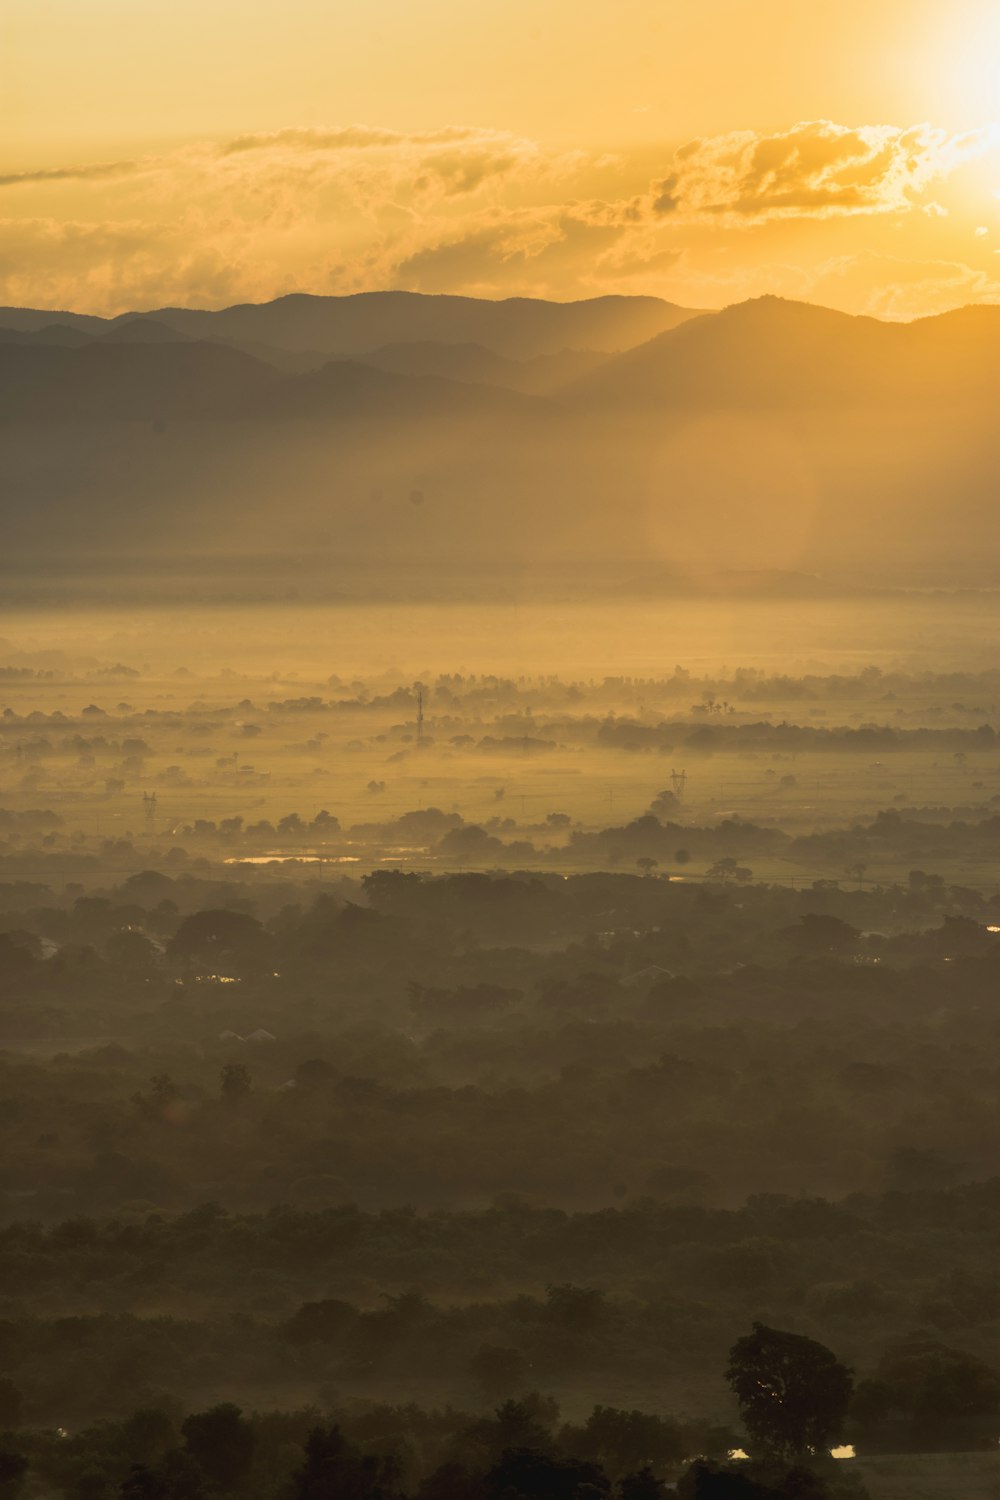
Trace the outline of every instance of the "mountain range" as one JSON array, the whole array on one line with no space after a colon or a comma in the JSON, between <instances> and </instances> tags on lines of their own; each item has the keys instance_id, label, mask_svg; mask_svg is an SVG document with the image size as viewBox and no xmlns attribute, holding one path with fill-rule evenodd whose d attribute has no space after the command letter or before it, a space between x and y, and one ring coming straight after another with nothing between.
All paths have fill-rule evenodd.
<instances>
[{"instance_id":1,"label":"mountain range","mask_svg":"<svg viewBox=\"0 0 1000 1500\"><path fill-rule=\"evenodd\" d=\"M54 324L99 338L126 327L137 334L143 325L152 329L151 342L169 329L174 336L228 341L288 353L316 353L348 359L389 343L432 341L479 344L510 358L530 358L575 347L617 353L676 326L697 313L656 298L609 296L566 303L524 298L495 301L456 296L391 291L339 296L290 295L262 304L243 304L215 311L167 307L144 312L129 312L107 320L84 314L0 307L0 329L33 334Z\"/></svg>"},{"instance_id":2,"label":"mountain range","mask_svg":"<svg viewBox=\"0 0 1000 1500\"><path fill-rule=\"evenodd\" d=\"M650 299L600 299L595 303L555 304L516 301L477 304L471 299L383 293L353 298L284 298L275 303L209 312L170 309L109 319L0 308L0 421L92 417L295 415L354 414L383 395L397 412L407 388L417 410L447 402L449 392L459 411L467 410L470 384L560 400L561 406L614 413L811 408L971 403L987 400L1000 372L1000 306L975 306L910 323L891 323L769 297L701 315ZM250 326L257 314L275 342L233 338L221 330ZM390 324L430 330L435 336L376 342ZM453 336L492 324L492 343ZM348 347L325 353L320 346L335 327ZM665 330L631 342L637 329L665 323ZM575 332L594 341L589 345L558 342ZM317 311L318 324L310 332L302 321L307 310ZM363 310L367 340L359 330Z\"/></svg>"},{"instance_id":3,"label":"mountain range","mask_svg":"<svg viewBox=\"0 0 1000 1500\"><path fill-rule=\"evenodd\" d=\"M617 586L636 568L645 574L829 568L879 577L983 579L1000 555L995 496L1000 457L994 410L1000 367L1000 307L976 306L903 325L768 297L703 314L650 298L603 298L567 304L376 293L344 298L296 297L213 312L168 308L106 320L72 313L0 308L0 544L40 569L55 552L204 546L265 551L279 539L326 561L337 580L419 557L424 565L485 573L553 564L617 569Z\"/></svg>"}]
</instances>

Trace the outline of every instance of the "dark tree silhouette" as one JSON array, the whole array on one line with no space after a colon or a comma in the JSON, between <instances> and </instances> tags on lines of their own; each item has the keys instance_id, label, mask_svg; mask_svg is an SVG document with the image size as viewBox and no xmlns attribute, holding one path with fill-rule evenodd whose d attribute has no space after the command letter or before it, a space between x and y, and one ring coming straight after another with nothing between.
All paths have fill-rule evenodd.
<instances>
[{"instance_id":1,"label":"dark tree silhouette","mask_svg":"<svg viewBox=\"0 0 1000 1500\"><path fill-rule=\"evenodd\" d=\"M0 1379L0 1429L7 1430L18 1427L21 1423L22 1401L21 1393L11 1380L5 1377Z\"/></svg>"},{"instance_id":2,"label":"dark tree silhouette","mask_svg":"<svg viewBox=\"0 0 1000 1500\"><path fill-rule=\"evenodd\" d=\"M234 1104L248 1097L252 1091L252 1080L248 1068L242 1063L228 1062L223 1065L220 1075L220 1092L222 1100L228 1104Z\"/></svg>"},{"instance_id":3,"label":"dark tree silhouette","mask_svg":"<svg viewBox=\"0 0 1000 1500\"><path fill-rule=\"evenodd\" d=\"M241 1409L231 1403L224 1403L201 1413L193 1414L184 1421L181 1430L188 1449L206 1476L221 1489L229 1490L235 1487L248 1471L252 1460L255 1438L253 1428L242 1416Z\"/></svg>"},{"instance_id":4,"label":"dark tree silhouette","mask_svg":"<svg viewBox=\"0 0 1000 1500\"><path fill-rule=\"evenodd\" d=\"M244 913L225 909L210 909L196 912L182 920L170 944L170 955L181 958L203 958L243 953L258 947L262 936L261 924L254 918Z\"/></svg>"},{"instance_id":5,"label":"dark tree silhouette","mask_svg":"<svg viewBox=\"0 0 1000 1500\"><path fill-rule=\"evenodd\" d=\"M521 1500L586 1500L599 1500L610 1493L610 1482L600 1466L584 1461L558 1459L534 1449L507 1450L486 1477L486 1494L500 1500L516 1495Z\"/></svg>"},{"instance_id":6,"label":"dark tree silhouette","mask_svg":"<svg viewBox=\"0 0 1000 1500\"><path fill-rule=\"evenodd\" d=\"M739 1340L731 1349L726 1377L737 1398L744 1424L751 1439L769 1453L796 1455L826 1448L841 1435L853 1390L853 1375L825 1346L807 1337L777 1330L755 1322L752 1333Z\"/></svg>"},{"instance_id":7,"label":"dark tree silhouette","mask_svg":"<svg viewBox=\"0 0 1000 1500\"><path fill-rule=\"evenodd\" d=\"M622 1500L664 1500L668 1492L666 1484L656 1476L651 1466L647 1465L624 1475L619 1482L618 1492Z\"/></svg>"},{"instance_id":8,"label":"dark tree silhouette","mask_svg":"<svg viewBox=\"0 0 1000 1500\"><path fill-rule=\"evenodd\" d=\"M21 1454L4 1449L0 1451L0 1496L5 1500L14 1500L23 1485L28 1469L28 1460Z\"/></svg>"},{"instance_id":9,"label":"dark tree silhouette","mask_svg":"<svg viewBox=\"0 0 1000 1500\"><path fill-rule=\"evenodd\" d=\"M345 1438L339 1427L335 1425L328 1428L316 1427L310 1432L306 1442L304 1464L293 1479L292 1500L390 1500L398 1491L398 1465L393 1458L364 1453Z\"/></svg>"},{"instance_id":10,"label":"dark tree silhouette","mask_svg":"<svg viewBox=\"0 0 1000 1500\"><path fill-rule=\"evenodd\" d=\"M167 1500L169 1488L165 1478L158 1472L142 1464L134 1464L120 1486L119 1493L121 1500Z\"/></svg>"}]
</instances>

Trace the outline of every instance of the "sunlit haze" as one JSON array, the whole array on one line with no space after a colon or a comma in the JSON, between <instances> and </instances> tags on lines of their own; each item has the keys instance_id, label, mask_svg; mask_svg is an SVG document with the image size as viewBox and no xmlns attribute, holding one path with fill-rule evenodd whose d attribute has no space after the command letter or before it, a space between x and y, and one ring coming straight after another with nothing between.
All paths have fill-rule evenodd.
<instances>
[{"instance_id":1,"label":"sunlit haze","mask_svg":"<svg viewBox=\"0 0 1000 1500\"><path fill-rule=\"evenodd\" d=\"M0 0L0 1500L998 1500L1000 1452L1000 0Z\"/></svg>"},{"instance_id":2,"label":"sunlit haze","mask_svg":"<svg viewBox=\"0 0 1000 1500\"><path fill-rule=\"evenodd\" d=\"M352 6L319 0L176 0L171 6L110 0L8 0L0 19L1 209L0 302L105 313L177 303L212 307L300 290L337 293L384 288L569 298L612 292L651 293L689 306L715 307L766 291L898 319L1000 298L1000 18L990 0L799 3L795 0L589 3L525 0L375 0Z\"/></svg>"}]
</instances>

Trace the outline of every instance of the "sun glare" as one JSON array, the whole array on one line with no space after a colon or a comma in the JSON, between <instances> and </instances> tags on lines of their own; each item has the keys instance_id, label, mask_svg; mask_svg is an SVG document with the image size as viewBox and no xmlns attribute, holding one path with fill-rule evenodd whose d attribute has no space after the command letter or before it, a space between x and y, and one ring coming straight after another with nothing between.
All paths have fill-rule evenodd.
<instances>
[{"instance_id":1,"label":"sun glare","mask_svg":"<svg viewBox=\"0 0 1000 1500\"><path fill-rule=\"evenodd\" d=\"M945 65L949 79L949 92L953 93L955 103L969 123L979 126L1000 123L1000 11L993 0L981 6L969 26L957 30L951 23L943 37ZM941 66L941 53L935 66Z\"/></svg>"}]
</instances>

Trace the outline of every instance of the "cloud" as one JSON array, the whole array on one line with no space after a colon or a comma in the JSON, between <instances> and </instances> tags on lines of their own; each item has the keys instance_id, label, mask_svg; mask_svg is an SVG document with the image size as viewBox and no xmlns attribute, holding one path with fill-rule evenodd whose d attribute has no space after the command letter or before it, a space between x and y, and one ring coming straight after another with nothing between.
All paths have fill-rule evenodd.
<instances>
[{"instance_id":1,"label":"cloud","mask_svg":"<svg viewBox=\"0 0 1000 1500\"><path fill-rule=\"evenodd\" d=\"M918 206L927 189L997 143L996 131L980 131L952 137L925 124L905 129L887 126L845 127L826 120L798 124L784 132L767 135L747 131L691 141L676 152L669 173L651 185L650 210L655 217L716 218L733 225L775 219L907 212Z\"/></svg>"},{"instance_id":2,"label":"cloud","mask_svg":"<svg viewBox=\"0 0 1000 1500\"><path fill-rule=\"evenodd\" d=\"M281 275L281 267L264 257L252 262L253 242L205 234L192 236L183 221L168 225L142 220L101 223L50 218L0 220L0 301L7 305L90 311L108 314L130 308L149 308L171 303L217 306L232 302L249 291L268 296ZM252 265L257 281L247 273Z\"/></svg>"},{"instance_id":3,"label":"cloud","mask_svg":"<svg viewBox=\"0 0 1000 1500\"><path fill-rule=\"evenodd\" d=\"M449 147L463 143L510 139L505 133L468 126L456 126L438 130L408 133L362 125L353 125L332 129L310 128L288 128L277 131L242 135L223 143L219 149L221 156L256 151L291 150L309 152L380 149L407 147Z\"/></svg>"},{"instance_id":4,"label":"cloud","mask_svg":"<svg viewBox=\"0 0 1000 1500\"><path fill-rule=\"evenodd\" d=\"M0 175L0 187L5 187L74 181L92 181L121 177L137 171L138 163L130 160L40 169Z\"/></svg>"},{"instance_id":5,"label":"cloud","mask_svg":"<svg viewBox=\"0 0 1000 1500\"><path fill-rule=\"evenodd\" d=\"M224 170L258 181L276 173L295 176L299 182L334 183L359 187L365 196L377 199L397 194L416 199L438 191L450 197L474 193L483 186L521 173L536 174L545 170L546 156L535 142L506 132L466 126L408 133L365 126L353 125L334 129L295 128L236 137L218 146L216 155Z\"/></svg>"},{"instance_id":6,"label":"cloud","mask_svg":"<svg viewBox=\"0 0 1000 1500\"><path fill-rule=\"evenodd\" d=\"M177 302L208 306L302 291L352 292L396 286L425 291L568 297L641 290L702 307L771 290L810 297L813 284L853 307L917 308L922 295L933 308L951 287L953 300L993 300L991 281L940 270L962 236L969 245L969 219L946 179L964 163L997 142L1000 131L953 137L927 127L845 126L818 120L770 134L747 131L691 141L674 151L659 173L651 147L636 155L554 150L511 132L466 125L408 132L364 124L288 128L187 144L159 155L8 173L0 249L0 303L68 307L107 313ZM852 216L882 216L879 249L895 250L896 227L915 209L906 232L914 261L939 267L912 278L873 268L837 271L859 247ZM101 182L101 221L87 222L85 196L73 183ZM733 226L756 226L755 236L732 235ZM797 230L802 221L811 225L808 242Z\"/></svg>"},{"instance_id":7,"label":"cloud","mask_svg":"<svg viewBox=\"0 0 1000 1500\"><path fill-rule=\"evenodd\" d=\"M1000 303L1000 279L962 263L944 260L912 259L869 251L832 258L820 267L811 287L812 298L881 318L904 320L941 313L966 304Z\"/></svg>"},{"instance_id":8,"label":"cloud","mask_svg":"<svg viewBox=\"0 0 1000 1500\"><path fill-rule=\"evenodd\" d=\"M523 295L565 297L569 288L576 295L591 293L601 280L600 266L622 241L621 217L613 207L600 203L582 202L525 210L491 209L482 213L456 231L446 231L434 243L423 245L397 263L395 283L406 289L438 292L457 289L482 295ZM613 276L625 278L634 273L634 268L615 268Z\"/></svg>"}]
</instances>

